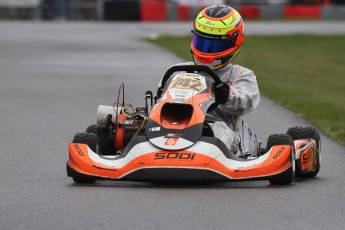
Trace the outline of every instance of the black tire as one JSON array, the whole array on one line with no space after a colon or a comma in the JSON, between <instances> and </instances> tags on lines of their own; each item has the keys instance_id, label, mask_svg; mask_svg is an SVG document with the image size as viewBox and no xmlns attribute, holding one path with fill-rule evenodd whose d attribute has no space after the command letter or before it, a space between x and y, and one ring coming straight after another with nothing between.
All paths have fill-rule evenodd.
<instances>
[{"instance_id":1,"label":"black tire","mask_svg":"<svg viewBox=\"0 0 345 230\"><path fill-rule=\"evenodd\" d=\"M93 133L77 133L74 137L72 142L75 143L87 144L93 152L95 152L97 151L97 147L98 139L97 135Z\"/></svg>"},{"instance_id":2,"label":"black tire","mask_svg":"<svg viewBox=\"0 0 345 230\"><path fill-rule=\"evenodd\" d=\"M270 179L269 180L270 184L273 185L289 185L293 182L294 178L294 172L293 167L290 167L289 169L282 173Z\"/></svg>"},{"instance_id":3,"label":"black tire","mask_svg":"<svg viewBox=\"0 0 345 230\"><path fill-rule=\"evenodd\" d=\"M286 134L273 134L275 135L270 135L267 142L267 148L266 146L267 151L272 147L276 145L292 145L293 147L293 140L291 136Z\"/></svg>"},{"instance_id":4,"label":"black tire","mask_svg":"<svg viewBox=\"0 0 345 230\"><path fill-rule=\"evenodd\" d=\"M80 183L84 184L89 183L95 183L96 179L94 177L83 175L84 176L72 177L72 178L75 183Z\"/></svg>"},{"instance_id":5,"label":"black tire","mask_svg":"<svg viewBox=\"0 0 345 230\"><path fill-rule=\"evenodd\" d=\"M287 134L291 136L293 140L306 139L311 138L315 140L319 151L320 149L320 135L317 130L313 127L299 127L295 126L297 127L292 127L288 129Z\"/></svg>"},{"instance_id":6,"label":"black tire","mask_svg":"<svg viewBox=\"0 0 345 230\"><path fill-rule=\"evenodd\" d=\"M290 154L291 154L291 161L293 165L287 170L269 179L270 184L275 185L288 185L292 183L293 181L295 172L294 171L294 163L295 163L293 147L293 142L292 137L286 134L276 134L274 135L270 135L267 142L267 151L272 147L276 145L290 145L292 150Z\"/></svg>"},{"instance_id":7,"label":"black tire","mask_svg":"<svg viewBox=\"0 0 345 230\"><path fill-rule=\"evenodd\" d=\"M94 183L96 181L96 177L94 177L87 175L82 174L73 169L67 164L66 166L67 168L67 175L72 178L75 183Z\"/></svg>"},{"instance_id":8,"label":"black tire","mask_svg":"<svg viewBox=\"0 0 345 230\"><path fill-rule=\"evenodd\" d=\"M101 126L97 124L92 124L94 125L91 125L87 127L85 132L89 133L93 133L97 135L98 137L100 134L100 132Z\"/></svg>"},{"instance_id":9,"label":"black tire","mask_svg":"<svg viewBox=\"0 0 345 230\"><path fill-rule=\"evenodd\" d=\"M314 172L310 172L305 174L302 174L301 169L299 163L298 165L297 163L298 167L296 167L296 177L307 177L311 178L316 176L318 173L320 169L320 152L321 144L320 135L317 130L313 127L299 127L295 126L297 127L291 127L287 132L287 134L291 136L293 140L306 139L314 139L316 143L317 147L317 158L316 169Z\"/></svg>"}]
</instances>

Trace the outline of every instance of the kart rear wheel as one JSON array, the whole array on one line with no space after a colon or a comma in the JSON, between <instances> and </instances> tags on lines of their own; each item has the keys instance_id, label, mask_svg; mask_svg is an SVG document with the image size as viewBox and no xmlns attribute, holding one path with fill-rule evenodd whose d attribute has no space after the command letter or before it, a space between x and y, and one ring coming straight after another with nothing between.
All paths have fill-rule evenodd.
<instances>
[{"instance_id":1,"label":"kart rear wheel","mask_svg":"<svg viewBox=\"0 0 345 230\"><path fill-rule=\"evenodd\" d=\"M90 125L87 127L85 132L88 133L93 133L97 135L98 137L100 133L101 126L97 124L92 124L94 125Z\"/></svg>"},{"instance_id":2,"label":"kart rear wheel","mask_svg":"<svg viewBox=\"0 0 345 230\"><path fill-rule=\"evenodd\" d=\"M291 136L293 140L306 139L310 138L315 140L317 145L318 149L320 148L320 135L317 130L313 127L299 127L295 126L297 127L292 127L288 129L287 134Z\"/></svg>"},{"instance_id":3,"label":"kart rear wheel","mask_svg":"<svg viewBox=\"0 0 345 230\"><path fill-rule=\"evenodd\" d=\"M311 178L316 176L318 173L320 169L320 145L321 141L320 139L320 135L317 130L313 127L299 127L295 126L297 127L291 127L287 132L287 134L291 136L293 140L306 139L314 139L316 143L317 147L317 153L316 168L314 172L310 172L305 174L302 174L301 169L300 167L296 167L296 177L307 177Z\"/></svg>"},{"instance_id":4,"label":"kart rear wheel","mask_svg":"<svg viewBox=\"0 0 345 230\"><path fill-rule=\"evenodd\" d=\"M292 137L286 134L276 134L274 135L270 135L267 142L267 151L272 147L276 145L290 145L292 150L290 154L291 155L291 159L292 165L289 169L282 173L275 176L270 179L269 180L270 184L275 185L288 185L292 183L293 181L295 172L294 171L295 167L294 166L295 162L294 155L293 146L293 142Z\"/></svg>"},{"instance_id":5,"label":"kart rear wheel","mask_svg":"<svg viewBox=\"0 0 345 230\"><path fill-rule=\"evenodd\" d=\"M93 133L76 133L74 137L72 142L75 143L87 144L93 152L95 152L97 151L97 147L98 139L97 135Z\"/></svg>"}]
</instances>

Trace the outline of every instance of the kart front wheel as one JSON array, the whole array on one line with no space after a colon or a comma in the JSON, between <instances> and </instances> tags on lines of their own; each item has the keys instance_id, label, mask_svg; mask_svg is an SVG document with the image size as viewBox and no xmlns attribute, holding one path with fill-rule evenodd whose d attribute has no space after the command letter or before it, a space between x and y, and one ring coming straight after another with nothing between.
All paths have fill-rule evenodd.
<instances>
[{"instance_id":1,"label":"kart front wheel","mask_svg":"<svg viewBox=\"0 0 345 230\"><path fill-rule=\"evenodd\" d=\"M84 184L91 184L96 182L96 179L92 177L88 176L75 176L77 177L72 177L72 178L75 183Z\"/></svg>"},{"instance_id":2,"label":"kart front wheel","mask_svg":"<svg viewBox=\"0 0 345 230\"><path fill-rule=\"evenodd\" d=\"M82 176L84 177L72 177L73 181L76 183L84 184L89 183L93 183L97 180L95 178L87 176Z\"/></svg>"},{"instance_id":3,"label":"kart front wheel","mask_svg":"<svg viewBox=\"0 0 345 230\"><path fill-rule=\"evenodd\" d=\"M75 183L94 183L96 180L96 178L88 175L82 174L78 172L71 167L68 164L66 165L67 169L67 175L72 178Z\"/></svg>"},{"instance_id":4,"label":"kart front wheel","mask_svg":"<svg viewBox=\"0 0 345 230\"><path fill-rule=\"evenodd\" d=\"M317 130L313 127L299 127L295 126L297 127L292 127L288 129L287 134L291 136L293 140L307 139L311 139L315 140L316 144L317 151L316 155L317 155L315 171L306 173L307 174L302 174L302 170L299 163L298 165L297 163L296 172L296 177L307 177L311 178L316 176L318 173L320 169L320 150L321 140L320 135Z\"/></svg>"},{"instance_id":5,"label":"kart front wheel","mask_svg":"<svg viewBox=\"0 0 345 230\"><path fill-rule=\"evenodd\" d=\"M295 170L294 172L295 167L294 166L295 162L293 150L293 142L292 137L286 134L276 134L274 135L270 135L267 142L267 150L276 145L290 145L291 147L291 154L290 152L292 166L287 170L269 179L270 184L275 185L288 185L292 183L294 178Z\"/></svg>"}]
</instances>

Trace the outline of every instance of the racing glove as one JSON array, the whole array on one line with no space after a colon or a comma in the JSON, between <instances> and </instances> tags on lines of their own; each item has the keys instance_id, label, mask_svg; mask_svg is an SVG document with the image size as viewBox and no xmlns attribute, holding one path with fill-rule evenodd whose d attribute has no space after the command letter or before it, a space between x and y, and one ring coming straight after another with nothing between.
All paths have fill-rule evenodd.
<instances>
[{"instance_id":1,"label":"racing glove","mask_svg":"<svg viewBox=\"0 0 345 230\"><path fill-rule=\"evenodd\" d=\"M160 87L159 87L155 95L154 96L155 103L157 103L158 99L160 99L163 93L163 89Z\"/></svg>"},{"instance_id":2,"label":"racing glove","mask_svg":"<svg viewBox=\"0 0 345 230\"><path fill-rule=\"evenodd\" d=\"M215 101L219 103L225 103L229 100L230 96L230 86L226 83L222 83L220 84L216 84L214 85L215 89Z\"/></svg>"}]
</instances>

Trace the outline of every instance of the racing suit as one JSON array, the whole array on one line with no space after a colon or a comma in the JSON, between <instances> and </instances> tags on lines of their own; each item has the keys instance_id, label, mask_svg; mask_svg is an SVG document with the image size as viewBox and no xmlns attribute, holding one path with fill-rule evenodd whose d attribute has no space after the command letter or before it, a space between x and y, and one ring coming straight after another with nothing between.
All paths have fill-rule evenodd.
<instances>
[{"instance_id":1,"label":"racing suit","mask_svg":"<svg viewBox=\"0 0 345 230\"><path fill-rule=\"evenodd\" d=\"M255 74L250 70L241 66L229 63L225 66L215 71L223 82L230 84L230 95L229 100L225 103L221 104L209 114L224 122L214 122L211 126L216 137L223 141L226 146L230 149L230 151L236 154L239 148L239 143L244 136L250 136L256 139L256 135L251 130L245 123L241 121L240 117L249 113L257 107L260 99L260 94ZM248 143L242 143L242 152L245 147L247 152L253 152L257 146L247 146L254 140L251 140L246 140ZM194 62L188 62L186 63L176 64L178 65L194 65ZM207 76L206 72L200 74ZM159 87L162 85L160 80ZM256 145L259 145L255 139Z\"/></svg>"}]
</instances>

